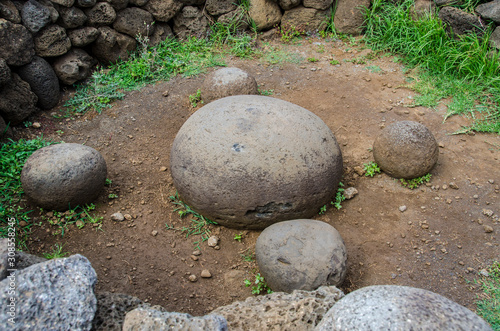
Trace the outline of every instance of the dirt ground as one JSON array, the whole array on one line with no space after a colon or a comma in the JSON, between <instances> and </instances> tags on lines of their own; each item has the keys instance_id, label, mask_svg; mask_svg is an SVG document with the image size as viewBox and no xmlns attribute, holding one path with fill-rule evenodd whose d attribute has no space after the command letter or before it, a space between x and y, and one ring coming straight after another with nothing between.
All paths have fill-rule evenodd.
<instances>
[{"instance_id":1,"label":"dirt ground","mask_svg":"<svg viewBox=\"0 0 500 331\"><path fill-rule=\"evenodd\" d=\"M345 61L368 55L372 51L353 48L343 42L308 39L299 44L285 46L286 52L299 54L304 60L298 64L269 65L260 59L246 60L227 58L227 64L247 71L255 77L262 90L273 90L272 96L300 105L318 115L335 134L344 155L344 187L355 187L360 193L352 199L344 202L340 211L330 206L324 215L317 215L316 219L329 223L339 231L345 242L348 254L348 274L342 288L346 293L368 285L383 284L407 285L437 292L473 310L480 291L474 282L481 270L500 257L499 236L500 136L492 134L452 135L470 120L456 115L442 122L447 108L443 103L435 109L409 107L415 94L405 86L409 83L402 67L391 57L380 57L363 64ZM175 193L169 170L170 149L178 129L195 110L188 99L201 86L205 75L192 78L177 78L128 93L126 97L101 114L88 114L72 120L57 120L50 115L57 109L39 114L31 120L40 122L43 127L23 129L22 135L36 135L44 131L44 137L89 145L101 152L108 164L108 178L113 181L96 202L98 214L105 217L101 232L88 225L80 230L72 226L63 237L51 234L57 229L46 223L34 228L28 246L34 255L49 252L55 243L65 244L64 251L82 254L90 260L98 275L97 291L125 293L173 311L202 315L217 307L251 296L251 290L243 285L245 279L254 279L256 263L242 258L252 256L259 232L235 230L213 225L210 231L220 237L219 250L209 247L205 241L200 244L201 254L196 261L191 257L199 237L167 229L166 224L179 228L190 225L189 218L180 218L168 197ZM355 168L374 160L370 150L374 140L382 128L399 120L411 120L426 124L440 145L439 161L432 171L431 183L414 190L402 187L398 182L383 173L372 178L357 174ZM113 222L109 216L118 211L132 216L132 220ZM200 278L202 269L209 269L212 278ZM188 278L193 273L199 279L191 283ZM329 64L332 57L340 61L339 65ZM233 238L239 233L243 236L241 243ZM110 199L108 194L117 194L118 198Z\"/></svg>"}]
</instances>

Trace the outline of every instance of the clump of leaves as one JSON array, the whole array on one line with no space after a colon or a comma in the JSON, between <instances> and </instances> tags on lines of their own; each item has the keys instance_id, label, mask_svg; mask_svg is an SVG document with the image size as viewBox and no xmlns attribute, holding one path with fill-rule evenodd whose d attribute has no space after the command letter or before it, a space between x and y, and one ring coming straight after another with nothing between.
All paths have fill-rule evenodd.
<instances>
[{"instance_id":1,"label":"clump of leaves","mask_svg":"<svg viewBox=\"0 0 500 331\"><path fill-rule=\"evenodd\" d=\"M252 294L258 295L262 293L267 293L269 294L274 292L269 288L269 287L265 281L264 277L259 274L261 273L257 273L255 276L255 281L252 283L250 280L246 279L244 281L246 287L250 287L251 286L252 290ZM253 287L252 284L253 284L255 285Z\"/></svg>"},{"instance_id":2,"label":"clump of leaves","mask_svg":"<svg viewBox=\"0 0 500 331\"><path fill-rule=\"evenodd\" d=\"M244 236L242 233L238 233L240 234L235 234L234 239L235 240L239 242L241 242Z\"/></svg>"},{"instance_id":3,"label":"clump of leaves","mask_svg":"<svg viewBox=\"0 0 500 331\"><path fill-rule=\"evenodd\" d=\"M341 209L342 207L341 203L346 200L346 199L343 193L346 190L342 187L345 185L341 182L339 182L339 186L336 194L335 201L331 201L330 204L334 206L337 210ZM325 205L320 208L319 215L321 215L325 213L327 209L327 205Z\"/></svg>"},{"instance_id":4,"label":"clump of leaves","mask_svg":"<svg viewBox=\"0 0 500 331\"><path fill-rule=\"evenodd\" d=\"M197 107L199 102L203 103L201 95L201 91L199 88L196 93L189 95L189 99L192 107L195 108Z\"/></svg>"},{"instance_id":5,"label":"clump of leaves","mask_svg":"<svg viewBox=\"0 0 500 331\"><path fill-rule=\"evenodd\" d=\"M263 90L259 88L258 91L260 95L267 96L272 95L274 93L274 89L264 90Z\"/></svg>"},{"instance_id":6,"label":"clump of leaves","mask_svg":"<svg viewBox=\"0 0 500 331\"><path fill-rule=\"evenodd\" d=\"M63 245L56 243L52 249L52 251L48 253L44 253L43 256L44 258L49 259L62 258L70 254L68 253L70 252L63 252L64 243Z\"/></svg>"},{"instance_id":7,"label":"clump of leaves","mask_svg":"<svg viewBox=\"0 0 500 331\"><path fill-rule=\"evenodd\" d=\"M500 330L500 262L494 262L488 269L488 275L475 282L480 284L483 292L481 296L482 300L476 302L478 315L484 318L491 326L493 330Z\"/></svg>"},{"instance_id":8,"label":"clump of leaves","mask_svg":"<svg viewBox=\"0 0 500 331\"><path fill-rule=\"evenodd\" d=\"M312 57L310 58L308 58L307 61L312 63L320 61L319 60L319 59Z\"/></svg>"},{"instance_id":9,"label":"clump of leaves","mask_svg":"<svg viewBox=\"0 0 500 331\"><path fill-rule=\"evenodd\" d=\"M368 176L373 177L375 174L380 173L381 173L381 169L379 167L376 163L371 161L370 163L364 164L365 176Z\"/></svg>"},{"instance_id":10,"label":"clump of leaves","mask_svg":"<svg viewBox=\"0 0 500 331\"><path fill-rule=\"evenodd\" d=\"M406 187L410 189L414 189L425 183L429 182L431 178L432 175L429 173L423 176L408 180L406 180L402 178L399 180L402 186Z\"/></svg>"},{"instance_id":11,"label":"clump of leaves","mask_svg":"<svg viewBox=\"0 0 500 331\"><path fill-rule=\"evenodd\" d=\"M103 217L101 216L97 216L90 212L96 209L96 207L93 203L81 206L77 206L64 212L54 211L45 211L40 208L41 220L46 222L59 228L51 234L56 235L61 234L63 237L69 225L74 224L77 228L82 229L87 224L92 224L97 230L101 230Z\"/></svg>"},{"instance_id":12,"label":"clump of leaves","mask_svg":"<svg viewBox=\"0 0 500 331\"><path fill-rule=\"evenodd\" d=\"M334 59L329 62L331 65L338 65L341 63L337 60Z\"/></svg>"}]
</instances>

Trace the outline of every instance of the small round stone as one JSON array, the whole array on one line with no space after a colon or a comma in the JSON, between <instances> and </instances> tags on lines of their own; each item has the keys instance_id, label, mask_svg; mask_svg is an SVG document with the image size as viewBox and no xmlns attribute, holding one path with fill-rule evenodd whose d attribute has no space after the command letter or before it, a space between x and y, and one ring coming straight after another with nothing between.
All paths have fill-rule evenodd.
<instances>
[{"instance_id":1,"label":"small round stone","mask_svg":"<svg viewBox=\"0 0 500 331\"><path fill-rule=\"evenodd\" d=\"M226 67L215 71L208 75L201 88L201 95L205 104L218 99L229 96L240 95L253 95L258 94L258 86L255 78L246 72L238 68L230 67Z\"/></svg>"},{"instance_id":2,"label":"small round stone","mask_svg":"<svg viewBox=\"0 0 500 331\"><path fill-rule=\"evenodd\" d=\"M91 147L72 143L63 143L49 146L39 149L30 156L24 165L21 175L22 187L28 199L38 206L48 210L57 210L61 211L81 205L90 203L96 199L104 186L107 173L107 167L104 159L100 153Z\"/></svg>"},{"instance_id":3,"label":"small round stone","mask_svg":"<svg viewBox=\"0 0 500 331\"><path fill-rule=\"evenodd\" d=\"M382 170L391 176L397 178L411 179L425 175L433 168L438 159L438 145L434 137L427 127L419 123L411 121L400 121L390 125L383 130L376 139L373 146L373 154L376 162Z\"/></svg>"},{"instance_id":4,"label":"small round stone","mask_svg":"<svg viewBox=\"0 0 500 331\"><path fill-rule=\"evenodd\" d=\"M196 282L198 279L196 275L191 275L188 277L189 281L194 282Z\"/></svg>"},{"instance_id":5,"label":"small round stone","mask_svg":"<svg viewBox=\"0 0 500 331\"><path fill-rule=\"evenodd\" d=\"M340 285L344 280L346 273L346 263L347 257L346 248L340 235L336 229L330 225L320 221L304 219L280 222L272 225L265 229L258 238L255 247L256 258L260 271L270 288L274 291L292 292L294 290L303 290L312 291L323 285Z\"/></svg>"},{"instance_id":6,"label":"small round stone","mask_svg":"<svg viewBox=\"0 0 500 331\"><path fill-rule=\"evenodd\" d=\"M202 269L201 276L203 278L211 278L212 276L209 270L205 269L203 271Z\"/></svg>"},{"instance_id":7,"label":"small round stone","mask_svg":"<svg viewBox=\"0 0 500 331\"><path fill-rule=\"evenodd\" d=\"M202 107L187 120L179 131L172 146L170 167L174 184L183 200L195 210L222 225L233 228L262 229L276 222L293 219L309 218L316 214L320 207L330 202L335 195L342 174L343 166L341 150L332 132L320 118L304 108L282 100L263 96L241 95L222 98Z\"/></svg>"},{"instance_id":8,"label":"small round stone","mask_svg":"<svg viewBox=\"0 0 500 331\"><path fill-rule=\"evenodd\" d=\"M378 285L365 287L350 293L335 304L325 315L315 330L321 331L332 330L486 330L492 330L490 326L482 319L471 311L464 307L438 294L426 290L410 287L391 285Z\"/></svg>"}]
</instances>

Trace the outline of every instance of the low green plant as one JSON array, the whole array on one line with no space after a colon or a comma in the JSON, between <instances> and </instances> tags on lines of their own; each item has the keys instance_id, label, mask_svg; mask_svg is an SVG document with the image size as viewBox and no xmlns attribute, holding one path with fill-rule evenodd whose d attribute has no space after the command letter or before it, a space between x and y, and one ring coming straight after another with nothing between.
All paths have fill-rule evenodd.
<instances>
[{"instance_id":1,"label":"low green plant","mask_svg":"<svg viewBox=\"0 0 500 331\"><path fill-rule=\"evenodd\" d=\"M368 176L373 177L375 174L380 173L381 173L381 169L379 167L376 163L372 161L364 165L365 176Z\"/></svg>"},{"instance_id":2,"label":"low green plant","mask_svg":"<svg viewBox=\"0 0 500 331\"><path fill-rule=\"evenodd\" d=\"M54 211L45 211L40 208L40 215L42 222L47 222L52 225L56 226L59 228L51 234L64 236L65 232L68 228L68 226L74 224L77 228L82 229L87 224L91 224L98 230L102 230L102 223L103 217L95 215L92 211L96 209L95 205L93 203L74 207L64 212Z\"/></svg>"},{"instance_id":3,"label":"low green plant","mask_svg":"<svg viewBox=\"0 0 500 331\"><path fill-rule=\"evenodd\" d=\"M380 68L381 67L374 65L376 66L368 66L364 69L366 69L373 73L380 73L384 71Z\"/></svg>"},{"instance_id":4,"label":"low green plant","mask_svg":"<svg viewBox=\"0 0 500 331\"><path fill-rule=\"evenodd\" d=\"M108 196L109 199L114 199L118 198L118 195L113 193L110 193Z\"/></svg>"},{"instance_id":5,"label":"low green plant","mask_svg":"<svg viewBox=\"0 0 500 331\"><path fill-rule=\"evenodd\" d=\"M192 107L195 108L197 107L199 102L203 103L201 95L201 91L199 88L196 93L189 95L189 100L191 104Z\"/></svg>"},{"instance_id":6,"label":"low green plant","mask_svg":"<svg viewBox=\"0 0 500 331\"><path fill-rule=\"evenodd\" d=\"M190 224L181 228L176 228L172 225L166 224L166 228L169 230L179 231L185 234L186 238L190 236L194 236L199 235L200 240L194 242L194 244L197 249L201 249L199 245L208 239L211 232L209 226L218 224L215 222L210 220L192 209L179 198L178 192L176 192L175 195L169 197L169 199L176 207L173 212L177 212L181 219L187 216L191 216Z\"/></svg>"},{"instance_id":7,"label":"low green plant","mask_svg":"<svg viewBox=\"0 0 500 331\"><path fill-rule=\"evenodd\" d=\"M307 59L307 61L312 63L320 61L319 60L319 59L312 57L311 57Z\"/></svg>"},{"instance_id":8,"label":"low green plant","mask_svg":"<svg viewBox=\"0 0 500 331\"><path fill-rule=\"evenodd\" d=\"M398 181L402 184L401 185L410 189L414 189L425 183L429 182L431 179L432 175L429 173L423 176L408 180L406 180L402 178Z\"/></svg>"},{"instance_id":9,"label":"low green plant","mask_svg":"<svg viewBox=\"0 0 500 331\"><path fill-rule=\"evenodd\" d=\"M296 38L307 33L306 32L305 26L301 25L296 26L292 24L288 23L284 24L279 25L281 26L277 26L278 32L280 35L282 41L286 43L288 43L292 41Z\"/></svg>"},{"instance_id":10,"label":"low green plant","mask_svg":"<svg viewBox=\"0 0 500 331\"><path fill-rule=\"evenodd\" d=\"M267 293L269 294L274 292L270 289L265 281L264 277L259 274L261 273L256 273L255 277L255 281L253 282L247 279L243 280L246 287L250 287L251 285L252 290L252 294L258 295L262 293Z\"/></svg>"},{"instance_id":11,"label":"low green plant","mask_svg":"<svg viewBox=\"0 0 500 331\"><path fill-rule=\"evenodd\" d=\"M329 62L331 65L339 65L340 63L340 61L334 59Z\"/></svg>"},{"instance_id":12,"label":"low green plant","mask_svg":"<svg viewBox=\"0 0 500 331\"><path fill-rule=\"evenodd\" d=\"M111 186L112 182L112 180L108 178L106 178L105 183L106 186Z\"/></svg>"},{"instance_id":13,"label":"low green plant","mask_svg":"<svg viewBox=\"0 0 500 331\"><path fill-rule=\"evenodd\" d=\"M365 64L367 63L366 59L362 56L361 57L357 57L349 59L344 59L344 62L350 62L354 64Z\"/></svg>"},{"instance_id":14,"label":"low green plant","mask_svg":"<svg viewBox=\"0 0 500 331\"><path fill-rule=\"evenodd\" d=\"M43 257L47 259L63 258L64 257L70 254L69 252L63 252L64 243L63 245L56 243L52 249L52 251L48 253L43 253Z\"/></svg>"},{"instance_id":15,"label":"low green plant","mask_svg":"<svg viewBox=\"0 0 500 331\"><path fill-rule=\"evenodd\" d=\"M303 62L305 59L295 52L291 52L283 48L279 48L274 46L270 46L269 44L264 44L264 45L260 59L262 63L263 62L268 64L281 66L286 62L290 63L299 64Z\"/></svg>"},{"instance_id":16,"label":"low green plant","mask_svg":"<svg viewBox=\"0 0 500 331\"><path fill-rule=\"evenodd\" d=\"M238 233L240 234L235 234L234 239L235 240L239 242L241 242L244 236L242 233Z\"/></svg>"},{"instance_id":17,"label":"low green plant","mask_svg":"<svg viewBox=\"0 0 500 331\"><path fill-rule=\"evenodd\" d=\"M345 191L343 182L339 182L339 185L336 193L335 200L334 202L333 200L329 203L332 205L338 210L342 208L342 202L346 199L343 193ZM327 209L327 205L325 205L320 208L320 210L318 214L321 215L325 213Z\"/></svg>"},{"instance_id":18,"label":"low green plant","mask_svg":"<svg viewBox=\"0 0 500 331\"><path fill-rule=\"evenodd\" d=\"M482 317L491 325L492 329L496 331L500 330L500 262L495 262L487 269L489 276L483 276L474 282L480 285L483 292L481 296L481 299L476 302L478 315Z\"/></svg>"},{"instance_id":19,"label":"low green plant","mask_svg":"<svg viewBox=\"0 0 500 331\"><path fill-rule=\"evenodd\" d=\"M240 254L240 255L244 261L249 262L254 262L255 260L255 253L253 252L249 252L245 254Z\"/></svg>"},{"instance_id":20,"label":"low green plant","mask_svg":"<svg viewBox=\"0 0 500 331\"><path fill-rule=\"evenodd\" d=\"M43 137L40 137L30 140L21 139L17 141L10 140L0 145L0 190L3 194L0 194L0 238L7 238L10 224L14 223L16 231L16 247L19 249L25 249L27 236L32 225L30 216L31 210L26 210L22 201L24 194L20 178L22 169L27 159L32 153L41 148L55 143L43 139Z\"/></svg>"},{"instance_id":21,"label":"low green plant","mask_svg":"<svg viewBox=\"0 0 500 331\"><path fill-rule=\"evenodd\" d=\"M260 95L267 96L272 95L274 93L274 89L264 90L266 89L260 89L259 87L258 91Z\"/></svg>"},{"instance_id":22,"label":"low green plant","mask_svg":"<svg viewBox=\"0 0 500 331\"><path fill-rule=\"evenodd\" d=\"M28 128L28 127L32 126L32 122L28 121L24 121L26 122L23 122L24 127Z\"/></svg>"}]
</instances>

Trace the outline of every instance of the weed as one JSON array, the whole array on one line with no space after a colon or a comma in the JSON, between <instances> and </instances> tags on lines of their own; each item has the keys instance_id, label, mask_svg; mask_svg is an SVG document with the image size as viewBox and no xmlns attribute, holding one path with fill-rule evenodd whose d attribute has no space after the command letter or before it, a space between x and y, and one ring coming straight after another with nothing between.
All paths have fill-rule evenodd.
<instances>
[{"instance_id":1,"label":"weed","mask_svg":"<svg viewBox=\"0 0 500 331\"><path fill-rule=\"evenodd\" d=\"M360 57L349 59L344 59L345 62L350 62L354 64L365 64L367 63L365 58L362 56Z\"/></svg>"},{"instance_id":2,"label":"weed","mask_svg":"<svg viewBox=\"0 0 500 331\"><path fill-rule=\"evenodd\" d=\"M240 255L244 261L249 262L254 262L255 260L255 254L254 252L250 252L246 254L240 254Z\"/></svg>"},{"instance_id":3,"label":"weed","mask_svg":"<svg viewBox=\"0 0 500 331\"><path fill-rule=\"evenodd\" d=\"M312 63L317 62L320 60L316 58L308 58L307 61Z\"/></svg>"},{"instance_id":4,"label":"weed","mask_svg":"<svg viewBox=\"0 0 500 331\"><path fill-rule=\"evenodd\" d=\"M381 169L379 167L376 163L371 161L370 163L364 164L364 166L365 176L369 176L372 177L377 173L381 173Z\"/></svg>"},{"instance_id":5,"label":"weed","mask_svg":"<svg viewBox=\"0 0 500 331\"><path fill-rule=\"evenodd\" d=\"M244 236L242 233L238 233L240 234L235 234L234 239L235 240L239 242L241 242Z\"/></svg>"},{"instance_id":6,"label":"weed","mask_svg":"<svg viewBox=\"0 0 500 331\"><path fill-rule=\"evenodd\" d=\"M111 186L112 182L112 180L108 178L106 178L105 183L106 186Z\"/></svg>"},{"instance_id":7,"label":"weed","mask_svg":"<svg viewBox=\"0 0 500 331\"><path fill-rule=\"evenodd\" d=\"M110 199L114 199L118 198L118 195L113 193L112 193L108 195L109 200Z\"/></svg>"},{"instance_id":8,"label":"weed","mask_svg":"<svg viewBox=\"0 0 500 331\"><path fill-rule=\"evenodd\" d=\"M301 63L304 60L299 54L271 46L268 44L264 44L264 50L262 54L261 59L263 62L268 63L272 65L277 65L281 66L285 62L297 64Z\"/></svg>"},{"instance_id":9,"label":"weed","mask_svg":"<svg viewBox=\"0 0 500 331\"><path fill-rule=\"evenodd\" d=\"M341 182L339 182L339 186L336 193L335 200L336 201L331 201L330 204L334 206L337 210L341 209L342 207L341 203L344 201L345 201L345 197L343 193L346 190L344 189L343 188L344 184ZM321 215L325 213L327 209L327 205L325 205L321 207L319 213L317 214Z\"/></svg>"},{"instance_id":10,"label":"weed","mask_svg":"<svg viewBox=\"0 0 500 331\"><path fill-rule=\"evenodd\" d=\"M288 43L298 37L305 34L305 27L304 25L300 25L296 26L289 23L285 23L280 26L277 26L278 32L280 34L282 42Z\"/></svg>"},{"instance_id":11,"label":"weed","mask_svg":"<svg viewBox=\"0 0 500 331\"><path fill-rule=\"evenodd\" d=\"M500 262L495 262L487 269L489 276L485 276L475 282L480 284L483 292L480 300L476 302L478 315L482 317L491 325L492 329L497 331L500 330Z\"/></svg>"},{"instance_id":12,"label":"weed","mask_svg":"<svg viewBox=\"0 0 500 331\"><path fill-rule=\"evenodd\" d=\"M334 59L329 62L331 65L339 65L340 63L340 61Z\"/></svg>"},{"instance_id":13,"label":"weed","mask_svg":"<svg viewBox=\"0 0 500 331\"><path fill-rule=\"evenodd\" d=\"M321 54L325 52L325 47L322 43L320 46L319 44L316 50L317 52Z\"/></svg>"},{"instance_id":14,"label":"weed","mask_svg":"<svg viewBox=\"0 0 500 331\"><path fill-rule=\"evenodd\" d=\"M270 289L265 281L264 277L259 274L261 273L257 273L255 276L255 281L252 283L250 280L246 279L244 281L245 286L248 287L252 286L252 294L254 294L258 295L262 293L267 293L269 294L274 292ZM256 284L253 287L252 284Z\"/></svg>"},{"instance_id":15,"label":"weed","mask_svg":"<svg viewBox=\"0 0 500 331\"><path fill-rule=\"evenodd\" d=\"M28 127L32 126L32 122L28 121L24 121L26 122L23 122L24 127L28 128Z\"/></svg>"},{"instance_id":16,"label":"weed","mask_svg":"<svg viewBox=\"0 0 500 331\"><path fill-rule=\"evenodd\" d=\"M65 232L68 228L68 226L73 224L81 230L87 224L91 224L98 230L102 230L102 223L103 217L89 213L97 208L93 203L82 206L77 206L64 212L54 211L45 211L40 208L40 213L42 221L48 222L50 224L59 228L51 233L54 235L59 235L64 236Z\"/></svg>"},{"instance_id":17,"label":"weed","mask_svg":"<svg viewBox=\"0 0 500 331\"><path fill-rule=\"evenodd\" d=\"M196 248L201 249L199 245L202 242L208 240L211 230L210 232L209 225L216 225L217 223L206 218L202 215L192 209L189 206L179 199L178 193L176 191L175 195L169 197L169 199L175 206L179 207L173 210L182 218L186 216L191 215L192 216L190 225L180 228L176 228L172 225L166 224L166 227L168 230L181 231L181 233L185 233L187 238L191 235L200 235L200 240L194 242Z\"/></svg>"},{"instance_id":18,"label":"weed","mask_svg":"<svg viewBox=\"0 0 500 331\"><path fill-rule=\"evenodd\" d=\"M366 69L373 73L380 73L384 71L378 66L368 66L364 69Z\"/></svg>"},{"instance_id":19,"label":"weed","mask_svg":"<svg viewBox=\"0 0 500 331\"><path fill-rule=\"evenodd\" d=\"M274 89L264 90L263 90L259 88L258 91L260 95L267 96L272 95L274 93Z\"/></svg>"},{"instance_id":20,"label":"weed","mask_svg":"<svg viewBox=\"0 0 500 331\"><path fill-rule=\"evenodd\" d=\"M16 248L21 249L26 248L26 240L31 226L29 214L33 211L26 211L22 202L23 195L23 191L20 178L21 172L25 162L32 153L41 148L55 143L44 140L42 136L32 140L27 140L21 139L16 142L12 140L0 146L0 190L2 193L0 196L0 237L5 238L8 236L9 220L14 219L16 231Z\"/></svg>"},{"instance_id":21,"label":"weed","mask_svg":"<svg viewBox=\"0 0 500 331\"><path fill-rule=\"evenodd\" d=\"M43 253L43 257L47 259L63 258L64 257L67 255L69 255L69 252L64 252L62 251L64 246L56 243L52 249L52 252L48 253Z\"/></svg>"},{"instance_id":22,"label":"weed","mask_svg":"<svg viewBox=\"0 0 500 331\"><path fill-rule=\"evenodd\" d=\"M197 107L199 102L203 103L201 96L201 91L199 88L196 93L189 95L189 100L191 104L192 107L195 108Z\"/></svg>"},{"instance_id":23,"label":"weed","mask_svg":"<svg viewBox=\"0 0 500 331\"><path fill-rule=\"evenodd\" d=\"M427 174L423 176L408 180L402 179L404 178L399 179L401 185L410 189L414 189L425 183L429 182L432 176L429 172L428 174Z\"/></svg>"}]
</instances>

